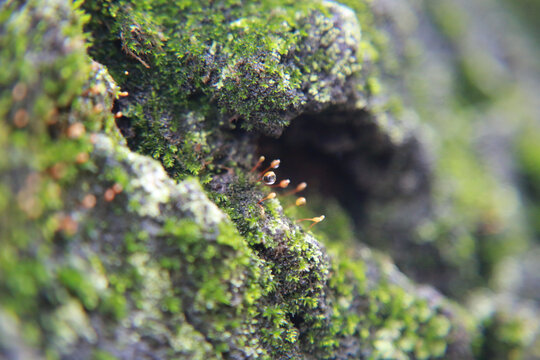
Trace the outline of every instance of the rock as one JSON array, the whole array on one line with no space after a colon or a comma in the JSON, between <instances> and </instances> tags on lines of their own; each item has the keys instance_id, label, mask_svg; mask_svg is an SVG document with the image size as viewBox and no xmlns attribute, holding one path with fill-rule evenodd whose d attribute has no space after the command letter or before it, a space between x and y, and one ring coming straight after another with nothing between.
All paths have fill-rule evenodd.
<instances>
[{"instance_id":1,"label":"rock","mask_svg":"<svg viewBox=\"0 0 540 360\"><path fill-rule=\"evenodd\" d=\"M486 39L485 29L477 22L453 27L435 5L381 0L373 3L318 1L265 1L258 4L239 1L121 2L113 3L33 0L23 4L0 6L0 148L4 156L0 164L0 358L126 359L310 359L505 358L513 354L535 357L539 323L531 240L527 232L539 192L530 188L530 207L522 209L516 196L521 175L533 184L539 171L534 123L519 119L514 127L503 127L516 105L524 82L509 89L504 67L476 67L470 48L489 64L504 59L505 47L475 47L451 31L470 29L476 39ZM306 179L309 184L307 207L301 208L281 188L266 189L259 181L261 168L252 170L258 150L281 158L278 181L288 174L294 186ZM461 20L479 10L467 3L438 2ZM499 150L517 143L516 169L508 153ZM453 88L454 74L461 74L466 93ZM414 47L426 49L427 57L409 58ZM531 69L521 65L508 68L520 75ZM299 218L318 220L313 229ZM474 118L489 125L470 127ZM535 112L532 106L524 108L525 117ZM470 103L456 101L464 93ZM431 41L444 45L433 51Z\"/></svg>"}]
</instances>

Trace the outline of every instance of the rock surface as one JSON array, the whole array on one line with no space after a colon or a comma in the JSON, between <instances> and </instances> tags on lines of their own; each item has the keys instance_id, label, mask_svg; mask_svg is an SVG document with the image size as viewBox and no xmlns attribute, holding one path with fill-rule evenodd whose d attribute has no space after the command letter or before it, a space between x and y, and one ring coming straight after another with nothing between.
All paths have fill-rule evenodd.
<instances>
[{"instance_id":1,"label":"rock surface","mask_svg":"<svg viewBox=\"0 0 540 360\"><path fill-rule=\"evenodd\" d=\"M0 357L10 359L53 358L66 359L473 359L535 358L540 356L538 253L540 184L540 129L536 99L539 92L537 52L508 4L445 0L414 2L404 0L348 1L158 1L154 0L104 1L31 0L0 5L0 170ZM277 181L290 177L292 188L304 180L309 183L306 207L297 207L287 190L262 186L255 165L259 155L281 158ZM327 216L312 228L296 219Z\"/></svg>"}]
</instances>

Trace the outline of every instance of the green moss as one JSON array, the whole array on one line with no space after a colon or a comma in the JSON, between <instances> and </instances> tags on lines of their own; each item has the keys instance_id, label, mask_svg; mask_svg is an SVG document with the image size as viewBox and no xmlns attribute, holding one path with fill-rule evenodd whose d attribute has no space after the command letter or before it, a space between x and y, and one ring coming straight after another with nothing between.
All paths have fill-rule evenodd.
<instances>
[{"instance_id":1,"label":"green moss","mask_svg":"<svg viewBox=\"0 0 540 360\"><path fill-rule=\"evenodd\" d=\"M415 75L405 81L411 94L416 96L414 106L421 120L430 128L435 129L431 142L434 146L428 149L435 153L433 180L433 190L434 216L418 228L418 236L411 246L433 247L437 255L436 260L425 259L423 266L454 274L448 279L440 280L438 286L446 293L461 299L469 289L489 282L494 268L505 258L522 252L531 244L524 226L520 195L516 185L504 175L512 172L498 154L511 140L502 135L503 129L528 122L525 108L529 108L526 98L510 79L512 70L498 67L497 54L488 46L477 47L473 38L489 38L489 28L495 29L492 23L483 28L472 13L471 8L479 12L487 7L444 1L426 3L425 8L436 26L432 31L434 36L455 54L443 73L435 65L438 61L426 60L440 55L439 51L427 47L420 51L429 53L406 73ZM416 48L422 44L416 36L406 30L402 35L412 38L403 46ZM498 119L509 119L501 122L492 116L494 110L499 114ZM424 82L427 77L440 79L431 83ZM442 89L440 98L430 95ZM488 147L497 142L497 147Z\"/></svg>"},{"instance_id":2,"label":"green moss","mask_svg":"<svg viewBox=\"0 0 540 360\"><path fill-rule=\"evenodd\" d=\"M21 328L24 333L24 343L7 345L17 353L17 347L26 344L36 349L42 349L50 359L71 352L71 347L79 338L91 340L95 335L88 321L88 313L109 307L115 309L112 314L120 314L120 307L106 305L112 303L102 265L96 258L92 260L69 254L69 245L78 241L76 234L82 227L79 215L70 211L68 207L79 206L82 198L73 198L70 193L75 184L82 184L81 172L95 170L94 164L87 158L93 147L90 131L104 131L119 140L112 116L103 111L110 107L117 90L104 69L91 62L86 53L82 25L86 18L78 9L78 5L57 1L49 2L31 1L21 6L3 5L0 10L2 19L0 42L0 61L9 66L0 70L0 98L3 136L0 142L2 152L10 155L2 164L0 179L8 191L3 199L10 207L3 207L1 211L2 243L2 255L6 257L0 266L0 290L3 295L0 299L0 309L10 311L21 323ZM84 225L90 235L93 231L89 223ZM126 300L118 294L116 304Z\"/></svg>"},{"instance_id":3,"label":"green moss","mask_svg":"<svg viewBox=\"0 0 540 360\"><path fill-rule=\"evenodd\" d=\"M117 360L118 358L106 351L100 350L95 350L92 354L92 359L95 360Z\"/></svg>"},{"instance_id":4,"label":"green moss","mask_svg":"<svg viewBox=\"0 0 540 360\"><path fill-rule=\"evenodd\" d=\"M126 299L122 293L118 293L114 291L112 291L105 294L101 303L99 310L104 314L111 317L116 320L120 320L126 317L127 313Z\"/></svg>"},{"instance_id":5,"label":"green moss","mask_svg":"<svg viewBox=\"0 0 540 360\"><path fill-rule=\"evenodd\" d=\"M142 105L128 103L125 115L135 120L135 130L148 138L134 140L139 150L161 160L170 173L178 179L186 174L199 175L214 151L206 140L213 135L208 120L208 108L198 105L213 97L225 113L243 118L245 128L260 127L272 129L286 125L281 114L303 104L296 92L302 83L311 82L310 95L321 103L330 102L329 87L319 87L318 71L333 72L348 76L358 71L358 63L337 65L331 62L339 55L321 51L308 54L301 67L295 61L282 63L278 60L287 56L292 45L302 44L312 31L328 31L327 42L332 43L332 23L322 11L314 16L313 23L297 21L309 13L303 3L271 4L284 11L251 14L256 8L228 4L227 18L222 18L221 3L186 7L182 4L153 8L137 2L123 10L119 6L101 14L90 3L85 6L93 15L93 28L112 17L116 27L108 35L94 29L101 43L113 42L119 32L125 53L134 60L125 62L126 55L116 54L117 59L94 52L95 56L108 63L113 73L127 86L151 88ZM253 251L266 261L257 273L266 274L245 296L246 305L257 304L260 298L275 292L283 297L282 303L266 306L261 316L267 326L262 333L262 341L276 355L293 349L289 344L301 343L320 354L328 354L339 345L338 334L355 334L355 323L346 320L346 313L353 319L355 311L335 304L329 319L318 312L324 282L328 275L328 264L322 259L319 247L311 238L296 229L287 231L285 238L280 240L274 236L287 220L281 218L279 201L265 201L263 217L256 201L261 198L256 187L241 179L226 196L215 194L216 199L227 211L246 240L238 236L232 228L220 228L216 245L205 242L205 229L191 220L167 220L162 236L168 237L168 243L182 253L186 263L170 257L162 259L162 265L171 270L185 269L196 284L195 308L213 312L231 304L232 298L223 281L234 278L235 267L226 260L227 248L233 249L238 256L245 252L250 255L238 258L234 263L244 266L260 261ZM345 263L338 266L339 270L350 270L354 285L346 286L344 277L333 280L341 303L349 303L357 290L366 291L366 277L361 263ZM219 351L231 350L216 332L235 328L229 320L209 332ZM314 311L315 315L307 315L304 321L313 331L299 332L290 318ZM145 74L134 80L122 77L123 69L128 69L130 74ZM170 98L174 100L181 115L172 118ZM182 134L182 144L169 141L172 132ZM368 90L376 94L378 86L376 78L372 77ZM199 90L204 101L194 101L188 97ZM174 10L178 15L172 24L165 14ZM204 265L210 261L221 265L215 269ZM366 50L366 55L376 59L376 54ZM234 34L239 31L243 32L239 42ZM346 230L340 237L352 239ZM359 18L368 18L366 8ZM172 82L176 89L166 88ZM364 48L374 49L364 42ZM202 60L204 56L210 56L210 60ZM246 341L238 337L237 343ZM169 72L174 66L176 73ZM341 224L332 224L339 229Z\"/></svg>"},{"instance_id":6,"label":"green moss","mask_svg":"<svg viewBox=\"0 0 540 360\"><path fill-rule=\"evenodd\" d=\"M515 151L519 164L519 170L525 183L525 189L527 197L526 203L528 210L528 217L533 230L536 234L540 234L540 206L538 202L540 198L540 166L539 145L540 137L538 136L539 132L537 127L532 125L525 127L522 133L517 139L517 143L515 146Z\"/></svg>"},{"instance_id":7,"label":"green moss","mask_svg":"<svg viewBox=\"0 0 540 360\"><path fill-rule=\"evenodd\" d=\"M124 116L130 120L130 128L137 135L127 139L131 147L160 160L173 178L183 179L191 175L201 176L203 183L209 182L214 171L213 159L223 157L219 144L229 141L218 127L237 121L246 129L257 129L276 136L309 101L325 105L334 102L335 87L345 84L346 79L357 75L360 69L357 47L360 40L359 27L353 13L330 2L281 0L256 3L249 1L227 2L202 1L197 4L178 2L153 6L151 1L140 0L113 4L87 1L83 6L91 18L88 27L95 39L90 54L106 65L115 79L131 95L119 102Z\"/></svg>"},{"instance_id":8,"label":"green moss","mask_svg":"<svg viewBox=\"0 0 540 360\"><path fill-rule=\"evenodd\" d=\"M507 256L518 253L525 248L527 240L519 226L519 221L514 210L518 204L517 194L491 174L488 166L483 160L474 154L473 146L463 134L447 134L447 139L443 144L445 150L437 166L437 175L440 180L436 189L439 201L451 201L453 205L452 213L440 219L437 226L442 233L432 238L438 241L446 260L460 267L462 276L460 286L470 287L490 278L494 266ZM447 242L449 229L459 229L451 244ZM470 126L466 114L462 120L453 119L462 123L462 132ZM458 293L464 290L457 287L452 290ZM478 274L483 278L475 278Z\"/></svg>"},{"instance_id":9,"label":"green moss","mask_svg":"<svg viewBox=\"0 0 540 360\"><path fill-rule=\"evenodd\" d=\"M168 252L167 259L176 258L184 259L178 263L166 259L166 264L178 264L180 270L168 266L173 282L183 283L185 276L190 279L189 291L179 289L177 296L185 299L195 311L205 313L211 320L205 326L205 330L217 352L233 351L232 347L236 349L244 348L263 357L265 351L254 339L253 317L257 314L256 304L264 293L262 286L266 281L269 271L251 251L232 225L224 222L216 222L209 228L188 219L178 220L172 218L167 220L161 234L172 248ZM236 284L232 289L230 284Z\"/></svg>"},{"instance_id":10,"label":"green moss","mask_svg":"<svg viewBox=\"0 0 540 360\"><path fill-rule=\"evenodd\" d=\"M0 142L3 154L10 154L3 163L0 175L3 185L10 189L2 197L11 206L2 208L0 224L2 231L2 254L6 257L0 266L0 277L7 281L0 283L1 298L0 307L8 309L27 322L23 325L34 336L28 336L32 345L37 346L43 342L45 336L37 335L46 327L48 312L40 312L40 307L49 302L56 306L63 301L62 289L54 285L55 271L46 260L51 256L53 235L57 235L59 214L53 214L63 206L60 196L62 192L61 185L73 179L76 165L74 155L89 149L84 137L72 140L50 138L48 131L55 133L64 130L70 123L68 117L69 107L74 98L82 92L83 83L89 77L90 63L85 52L82 24L84 20L80 12L59 2L46 3L38 1L33 1L20 7L5 5L0 8L1 27L0 46L0 62L7 65L0 70L0 109L3 137ZM11 174L14 168L26 175L22 179L27 181L19 184ZM93 294L89 294L87 305L91 307L95 305ZM37 61L47 56L51 61ZM30 24L40 24L35 30ZM47 13L56 15L54 21ZM52 175L45 175L48 170Z\"/></svg>"},{"instance_id":11,"label":"green moss","mask_svg":"<svg viewBox=\"0 0 540 360\"><path fill-rule=\"evenodd\" d=\"M310 199L311 208L282 210L280 198L263 203L263 213L257 203L266 193L236 162L225 194L212 193L213 200L224 209L232 222L206 197L200 184L209 181L211 175L222 175L215 161L216 145L226 139L216 128L230 116L242 116L244 127L280 131L290 120L283 114L300 110L306 101L299 89L307 85L310 98L323 104L331 102L331 87L321 84L321 73L350 77L360 72L360 63L354 57L342 59L337 49L308 51L307 40L325 33L323 41L328 46L340 36L332 27L331 6L318 4L312 12L307 1L284 0L255 6L253 2L206 2L178 1L173 4L146 1L86 2L83 7L91 16L89 28L95 36L92 56L106 62L115 79L132 95L117 102L137 134L128 140L132 147L159 160L175 179L186 179L174 185L156 163L130 152L122 145L112 117L107 112L118 89L99 65L92 72L82 44L56 55L54 64L36 65L24 56L45 39L31 33L32 5L1 9L0 19L8 19L5 32L20 42L1 38L0 60L20 67L1 72L0 110L7 121L0 123L0 148L12 157L1 159L0 224L6 235L0 254L0 292L0 310L15 314L30 345L56 356L69 356L74 344L97 341L91 330L112 334L125 332L128 339L112 339L120 343L147 333L161 340L175 357L196 358L249 357L274 358L307 354L317 358L331 358L348 344L357 342L367 358L443 358L458 326L443 304L428 302L388 261L356 243L348 217L334 201ZM459 265L481 251L489 264L497 262L503 255L481 246L469 235L479 220L498 220L498 212L513 200L505 195L468 154L473 146L465 141L448 146L454 156L443 157L440 173L456 181L455 207L464 214L456 220L465 229L451 246L449 258ZM360 46L366 57L375 61L377 40L365 2L351 2L367 34ZM70 39L83 39L81 25L84 15L66 6L68 22L44 22ZM512 348L522 346L519 323L504 321L495 335ZM36 186L16 187L3 172L22 167L30 174L39 174ZM290 218L324 214L332 215L311 230L296 226ZM32 111L32 122L21 128L13 124L20 101ZM424 229L427 240L455 226L439 221ZM376 74L369 78L363 90L375 96L381 89ZM88 133L70 138L67 128L80 120ZM21 78L26 80L26 98L16 101L13 93ZM112 200L105 200L103 192L117 183L123 188ZM96 206L81 206L81 195L95 195ZM116 353L96 349L92 356L101 359L113 358ZM88 317L107 318L104 329L97 323L88 324ZM79 153L91 154L87 164L77 163ZM464 171L476 175L471 179L458 178ZM352 42L357 27L346 31ZM50 112L58 119L50 125ZM65 314L78 315L73 322Z\"/></svg>"},{"instance_id":12,"label":"green moss","mask_svg":"<svg viewBox=\"0 0 540 360\"><path fill-rule=\"evenodd\" d=\"M93 310L97 306L98 300L98 296L92 284L86 279L85 274L81 274L78 270L69 267L65 267L58 270L57 274L59 282L80 299L82 303L87 310Z\"/></svg>"},{"instance_id":13,"label":"green moss","mask_svg":"<svg viewBox=\"0 0 540 360\"><path fill-rule=\"evenodd\" d=\"M427 305L426 301L411 294L400 286L388 282L392 274L381 274L377 282L369 281L367 273L370 267L384 268L384 264L368 265L373 260L370 255L359 255L350 228L350 221L336 203L328 200L320 201L315 196L307 208L289 208L289 215L302 216L317 214L323 207L330 214L329 221L317 224L314 230L320 239L327 239L328 252L333 255L329 263L322 259L309 235L293 227L286 232L285 241L276 240L272 235L282 226L279 207L271 206L278 214L266 211L264 217L258 210L253 223L247 215L247 209L230 212L239 229L245 229L245 236L260 256L268 259L274 285L269 294L281 294L281 301L271 306L266 305L262 311L263 331L263 340L275 356L293 351L289 344L296 344L321 358L330 357L350 337L361 338L363 349L372 349L372 358L407 358L413 356L420 358L442 358L452 338L449 334L454 325L437 306ZM236 202L245 197L255 199L259 196L248 191L243 183L241 195L235 187L227 196L228 201ZM257 231L268 235L262 241L256 238ZM358 297L367 305L366 309L358 308ZM324 282L329 287L325 290ZM310 285L305 289L306 282Z\"/></svg>"},{"instance_id":14,"label":"green moss","mask_svg":"<svg viewBox=\"0 0 540 360\"><path fill-rule=\"evenodd\" d=\"M387 269L386 259L378 259L368 250L355 243L350 228L350 221L342 209L334 202L328 199L320 201L315 197L310 197L309 205L301 210L301 217L311 213L318 213L324 207L329 215L324 222L317 224L314 230L319 238L324 240L332 257L328 283L332 294L332 305L331 322L324 318L315 319L306 339L314 344L319 344L319 351L328 351L329 355L332 350L340 347L340 340L352 335L361 340L361 347L372 349L371 358L443 358L449 343L453 341L450 334L455 325L441 312L442 308L427 304L427 301L414 295L410 290L406 290L400 285L392 283L392 270L382 272L374 283L373 275L367 276L374 268ZM364 299L366 308L360 310L355 303L358 298Z\"/></svg>"},{"instance_id":15,"label":"green moss","mask_svg":"<svg viewBox=\"0 0 540 360\"><path fill-rule=\"evenodd\" d=\"M471 305L478 322L482 329L482 336L477 336L475 347L477 359L518 359L526 357L528 353L535 353L538 339L537 329L540 323L534 306L508 294L496 294L486 291L477 291L471 298Z\"/></svg>"}]
</instances>

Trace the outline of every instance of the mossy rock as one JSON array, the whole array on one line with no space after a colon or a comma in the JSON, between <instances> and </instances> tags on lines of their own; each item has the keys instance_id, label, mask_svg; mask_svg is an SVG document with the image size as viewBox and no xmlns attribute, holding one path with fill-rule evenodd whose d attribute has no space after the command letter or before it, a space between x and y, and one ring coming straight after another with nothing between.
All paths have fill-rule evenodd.
<instances>
[{"instance_id":1,"label":"mossy rock","mask_svg":"<svg viewBox=\"0 0 540 360\"><path fill-rule=\"evenodd\" d=\"M0 147L4 156L0 161L0 356L8 358L52 358L111 359L151 358L216 359L409 359L533 356L538 335L537 305L528 284L534 284L523 213L504 211L513 198L496 173L476 171L475 182L460 174L483 164L482 156L471 156L474 136L452 133L447 124L432 123L444 133L435 138L448 153L431 163L432 151L422 125L414 122L413 110L401 104L420 71L407 62L410 73L398 86L386 75L403 74L394 64L405 63L398 38L412 28L388 29L379 24L382 15L396 16L409 7L390 10L359 2L302 1L157 1L153 0L81 2L32 0L22 4L6 3L0 7ZM299 209L279 187L271 197L255 165L257 149L282 156L283 172L290 172L293 185L310 176L309 207ZM497 91L487 92L472 60L462 56L462 86L477 95L470 101L503 105ZM520 122L514 143L524 176L533 180L537 174L534 138ZM457 46L467 42L456 36L435 7L427 6L415 14L437 20ZM504 272L522 259L529 259L516 275L523 287L504 286ZM469 304L459 292L490 284L494 297L478 290ZM312 228L295 220L324 214L326 219ZM454 197L449 195L444 179L460 185ZM465 110L455 122L465 126L473 115ZM422 118L434 104L413 105ZM397 269L394 260L407 271L412 280ZM530 210L538 195L532 186ZM445 120L457 110L447 107ZM433 286L415 284L428 279ZM513 305L525 310L512 314Z\"/></svg>"}]
</instances>

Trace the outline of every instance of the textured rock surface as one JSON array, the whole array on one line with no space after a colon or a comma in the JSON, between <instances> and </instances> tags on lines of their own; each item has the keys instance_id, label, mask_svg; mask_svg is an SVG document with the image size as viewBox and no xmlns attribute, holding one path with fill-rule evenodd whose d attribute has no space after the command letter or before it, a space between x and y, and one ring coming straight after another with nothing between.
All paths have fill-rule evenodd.
<instances>
[{"instance_id":1,"label":"textured rock surface","mask_svg":"<svg viewBox=\"0 0 540 360\"><path fill-rule=\"evenodd\" d=\"M0 146L0 264L0 358L129 359L324 359L533 358L540 357L538 253L540 184L540 129L536 99L539 92L537 52L504 3L477 1L261 1L106 1L31 0L20 4L6 3L0 6ZM278 197L257 204L270 192L251 170L259 154L280 157L279 180L289 176L294 186L304 180L309 182L307 207L293 207L294 197L277 188ZM327 218L312 229L294 220L322 214Z\"/></svg>"}]
</instances>

